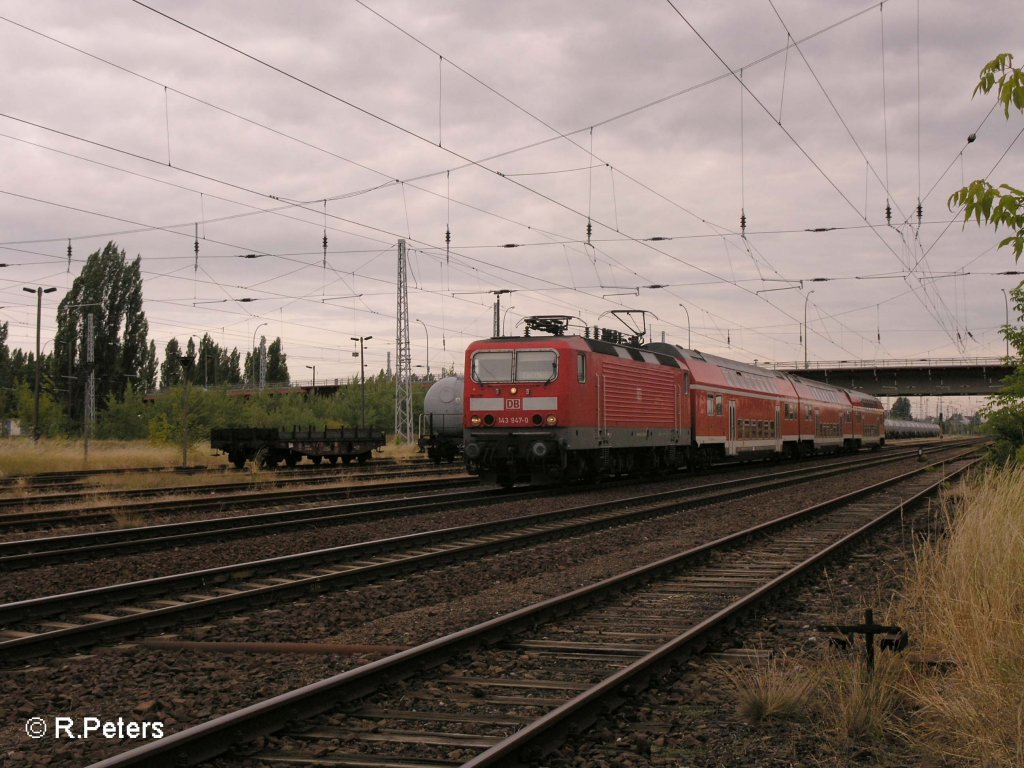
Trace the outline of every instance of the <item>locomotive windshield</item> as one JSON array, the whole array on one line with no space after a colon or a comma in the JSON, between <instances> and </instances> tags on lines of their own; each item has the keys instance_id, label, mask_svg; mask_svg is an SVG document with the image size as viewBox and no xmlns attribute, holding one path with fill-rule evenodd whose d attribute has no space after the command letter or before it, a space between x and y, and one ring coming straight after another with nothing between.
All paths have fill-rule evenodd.
<instances>
[{"instance_id":1,"label":"locomotive windshield","mask_svg":"<svg viewBox=\"0 0 1024 768\"><path fill-rule=\"evenodd\" d=\"M552 381L556 378L557 370L557 353L552 350L542 350L538 351L519 351L516 356L515 371L515 380L523 382L543 382Z\"/></svg>"},{"instance_id":2,"label":"locomotive windshield","mask_svg":"<svg viewBox=\"0 0 1024 768\"><path fill-rule=\"evenodd\" d=\"M515 382L551 382L557 377L557 352L553 350L520 350L515 352L507 351L481 351L473 355L472 374L475 381L482 383Z\"/></svg>"},{"instance_id":3,"label":"locomotive windshield","mask_svg":"<svg viewBox=\"0 0 1024 768\"><path fill-rule=\"evenodd\" d=\"M507 382L512 381L513 352L509 351L477 352L473 357L473 379L482 383Z\"/></svg>"}]
</instances>

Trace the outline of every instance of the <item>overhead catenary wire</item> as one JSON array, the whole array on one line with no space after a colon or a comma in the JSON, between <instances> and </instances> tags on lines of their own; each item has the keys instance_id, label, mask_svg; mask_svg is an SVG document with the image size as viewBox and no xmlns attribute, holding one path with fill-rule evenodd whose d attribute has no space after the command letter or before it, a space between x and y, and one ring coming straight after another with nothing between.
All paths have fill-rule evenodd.
<instances>
[{"instance_id":1,"label":"overhead catenary wire","mask_svg":"<svg viewBox=\"0 0 1024 768\"><path fill-rule=\"evenodd\" d=\"M614 172L612 177L613 179L613 183L614 181ZM204 252L204 261L205 259L206 254ZM757 261L755 260L754 262L756 266L757 262ZM407 222L407 229L408 227L408 220ZM589 204L588 207L589 209ZM787 55L788 55L788 54L787 53ZM440 58L440 57L439 56L439 58ZM610 167L610 166L609 165L609 167ZM617 228L617 227L616 226L616 228ZM596 240L595 241L596 243ZM723 242L724 242L724 241L723 240Z\"/></svg>"}]
</instances>

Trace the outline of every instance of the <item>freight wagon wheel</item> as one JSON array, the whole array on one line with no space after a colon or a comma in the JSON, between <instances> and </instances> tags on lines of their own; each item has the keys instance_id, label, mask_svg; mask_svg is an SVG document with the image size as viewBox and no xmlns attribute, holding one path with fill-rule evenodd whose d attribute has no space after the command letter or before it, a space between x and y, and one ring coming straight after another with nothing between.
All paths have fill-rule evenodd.
<instances>
[{"instance_id":1,"label":"freight wagon wheel","mask_svg":"<svg viewBox=\"0 0 1024 768\"><path fill-rule=\"evenodd\" d=\"M338 456L334 455L331 455L333 456L328 457L329 462L331 466L335 466L337 464L338 460Z\"/></svg>"},{"instance_id":2,"label":"freight wagon wheel","mask_svg":"<svg viewBox=\"0 0 1024 768\"><path fill-rule=\"evenodd\" d=\"M246 457L242 454L229 454L229 461L238 469L242 469L244 466L246 461Z\"/></svg>"},{"instance_id":3,"label":"freight wagon wheel","mask_svg":"<svg viewBox=\"0 0 1024 768\"><path fill-rule=\"evenodd\" d=\"M358 454L357 460L360 465L364 464L371 458L371 454L367 452L368 453Z\"/></svg>"},{"instance_id":4,"label":"freight wagon wheel","mask_svg":"<svg viewBox=\"0 0 1024 768\"><path fill-rule=\"evenodd\" d=\"M276 465L276 461L271 462L270 453L265 447L258 450L255 455L253 461L254 465L261 468L271 468Z\"/></svg>"},{"instance_id":5,"label":"freight wagon wheel","mask_svg":"<svg viewBox=\"0 0 1024 768\"><path fill-rule=\"evenodd\" d=\"M322 462L322 456L317 455L315 456L311 456L310 458L312 462L315 466L319 466Z\"/></svg>"},{"instance_id":6,"label":"freight wagon wheel","mask_svg":"<svg viewBox=\"0 0 1024 768\"><path fill-rule=\"evenodd\" d=\"M299 457L294 454L289 453L286 457L285 460L286 465L290 468L294 468L298 462Z\"/></svg>"},{"instance_id":7,"label":"freight wagon wheel","mask_svg":"<svg viewBox=\"0 0 1024 768\"><path fill-rule=\"evenodd\" d=\"M343 465L347 466L351 464L352 457L348 455L341 456Z\"/></svg>"}]
</instances>

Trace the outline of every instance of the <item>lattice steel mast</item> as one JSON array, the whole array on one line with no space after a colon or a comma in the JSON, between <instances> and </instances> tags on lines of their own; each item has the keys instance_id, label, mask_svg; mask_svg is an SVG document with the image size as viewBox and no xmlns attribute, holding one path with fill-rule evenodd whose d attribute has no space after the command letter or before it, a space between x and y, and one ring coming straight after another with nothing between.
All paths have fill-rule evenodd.
<instances>
[{"instance_id":1,"label":"lattice steel mast","mask_svg":"<svg viewBox=\"0 0 1024 768\"><path fill-rule=\"evenodd\" d=\"M395 427L396 441L413 442L413 426L411 384L411 359L406 257L406 243L403 238L398 241L396 350L395 397Z\"/></svg>"}]
</instances>

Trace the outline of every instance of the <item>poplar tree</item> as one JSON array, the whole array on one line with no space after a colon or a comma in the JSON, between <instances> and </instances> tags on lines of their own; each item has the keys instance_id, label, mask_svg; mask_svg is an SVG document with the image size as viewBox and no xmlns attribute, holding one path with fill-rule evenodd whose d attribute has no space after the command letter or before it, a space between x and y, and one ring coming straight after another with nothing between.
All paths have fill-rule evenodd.
<instances>
[{"instance_id":1,"label":"poplar tree","mask_svg":"<svg viewBox=\"0 0 1024 768\"><path fill-rule=\"evenodd\" d=\"M68 387L58 387L70 397L69 412L73 419L80 420L84 407L84 391L88 374L86 358L87 315L93 314L93 336L96 409L101 412L110 401L121 401L127 391L145 390L155 371L154 346L148 341L148 324L143 308L142 282L139 255L131 263L113 241L88 257L81 273L74 281L70 290L57 307L57 328L53 366L54 375L64 378Z\"/></svg>"}]
</instances>

